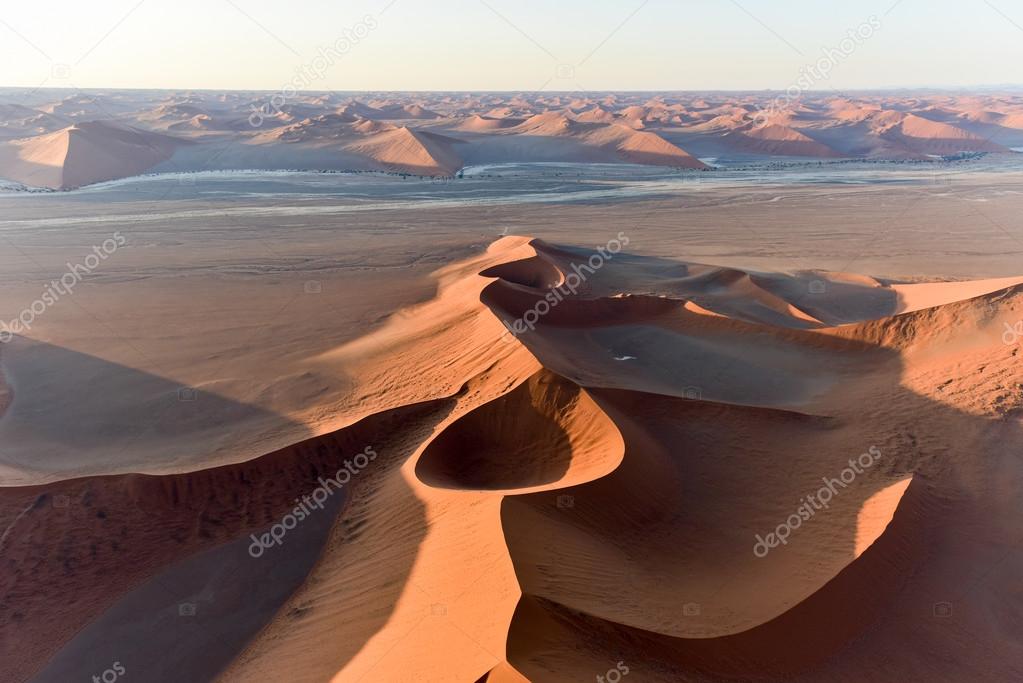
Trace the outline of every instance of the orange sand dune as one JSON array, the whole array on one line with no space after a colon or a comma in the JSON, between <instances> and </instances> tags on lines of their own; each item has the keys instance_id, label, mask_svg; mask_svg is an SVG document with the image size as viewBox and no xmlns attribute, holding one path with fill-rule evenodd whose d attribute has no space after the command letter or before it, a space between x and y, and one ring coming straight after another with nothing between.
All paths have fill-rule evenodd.
<instances>
[{"instance_id":1,"label":"orange sand dune","mask_svg":"<svg viewBox=\"0 0 1023 683\"><path fill-rule=\"evenodd\" d=\"M914 151L932 154L953 154L958 152L969 151L1008 152L1008 148L952 125L929 120L909 113L895 127L884 132L887 136L897 139Z\"/></svg>"},{"instance_id":2,"label":"orange sand dune","mask_svg":"<svg viewBox=\"0 0 1023 683\"><path fill-rule=\"evenodd\" d=\"M453 146L457 140L432 133L412 130L406 127L401 127L394 130L382 132L364 141L348 145L346 150L363 155L381 165L384 169L415 174L451 176L464 164Z\"/></svg>"},{"instance_id":3,"label":"orange sand dune","mask_svg":"<svg viewBox=\"0 0 1023 683\"><path fill-rule=\"evenodd\" d=\"M587 134L585 139L592 144L614 149L623 160L633 163L668 166L680 168L705 169L709 167L684 150L653 133L634 130L626 126L610 124Z\"/></svg>"},{"instance_id":4,"label":"orange sand dune","mask_svg":"<svg viewBox=\"0 0 1023 683\"><path fill-rule=\"evenodd\" d=\"M370 134L393 130L396 128L393 124L386 123L369 119L363 119L352 125L353 129L361 133Z\"/></svg>"},{"instance_id":5,"label":"orange sand dune","mask_svg":"<svg viewBox=\"0 0 1023 683\"><path fill-rule=\"evenodd\" d=\"M868 276L814 271L791 274L748 271L627 254L624 233L598 250L506 236L478 255L438 271L436 298L401 312L372 333L313 359L317 370L344 368L361 412L338 431L240 465L160 477L111 476L0 491L4 519L2 601L33 600L7 627L8 655L32 648L13 670L13 680L55 680L75 662L118 641L102 629L142 628L144 611L163 613L153 581L176 587L196 570L175 561L186 557L211 573L215 555L271 523L347 455L370 445L381 455L351 480L336 509L320 511L330 522L303 552L281 547L275 561L303 578L252 609L244 627L229 620L216 623L232 644L213 659L183 647L178 658L219 680L554 682L616 676L634 681L767 681L1018 680L1023 673L1023 598L1015 587L1023 560L1013 549L1023 482L1017 451L1023 435L1023 377L1015 345L1001 338L1023 315L1023 278L957 283L892 284ZM207 580L210 606L233 599L226 576L265 590L262 560L240 558ZM91 548L79 529L124 529L116 547ZM73 522L49 500L56 493L75 501ZM175 672L159 669L146 680L174 680ZM138 652L158 658L144 637Z\"/></svg>"},{"instance_id":6,"label":"orange sand dune","mask_svg":"<svg viewBox=\"0 0 1023 683\"><path fill-rule=\"evenodd\" d=\"M520 135L525 137L554 138L561 140L569 140L580 143L579 149L563 152L565 160L584 159L589 160L593 151L610 152L615 160L622 162L699 169L709 168L684 150L654 133L642 131L619 123L588 123L581 120L574 120L559 112L548 112L533 116L519 124L501 132L506 135Z\"/></svg>"},{"instance_id":7,"label":"orange sand dune","mask_svg":"<svg viewBox=\"0 0 1023 683\"><path fill-rule=\"evenodd\" d=\"M0 148L0 176L32 186L66 189L141 173L172 156L177 147L185 142L172 137L106 122L96 121L77 124L57 132L13 142Z\"/></svg>"},{"instance_id":8,"label":"orange sand dune","mask_svg":"<svg viewBox=\"0 0 1023 683\"><path fill-rule=\"evenodd\" d=\"M209 171L211 158L221 168L380 171L448 176L464 164L572 163L581 164L629 163L703 169L697 158L716 158L723 168L744 162L747 156L829 158L940 163L961 155L1006 154L1023 147L1023 99L1017 93L860 93L853 97L808 92L795 99L776 92L724 93L625 93L597 95L545 93L372 93L359 100L333 93L163 93L114 91L78 94L53 101L0 102L0 178L47 187L68 188L104 179L127 177L148 170ZM90 146L86 161L63 170L68 148ZM412 131L372 140L364 139L405 124L414 124ZM173 164L160 164L184 141L202 148L173 155ZM135 131L135 140L151 150L133 150L122 138L125 130ZM62 134L71 129L86 142L73 142ZM103 126L106 132L81 133L89 127ZM457 141L431 136L452 135Z\"/></svg>"},{"instance_id":9,"label":"orange sand dune","mask_svg":"<svg viewBox=\"0 0 1023 683\"><path fill-rule=\"evenodd\" d=\"M727 135L728 140L740 150L753 153L790 156L829 157L837 157L842 155L827 146L792 128L777 123L764 126L756 126L740 132L738 131Z\"/></svg>"},{"instance_id":10,"label":"orange sand dune","mask_svg":"<svg viewBox=\"0 0 1023 683\"><path fill-rule=\"evenodd\" d=\"M474 131L479 132L499 130L504 128L508 128L522 123L522 121L508 118L493 118L488 116L472 115L456 126L455 130Z\"/></svg>"},{"instance_id":11,"label":"orange sand dune","mask_svg":"<svg viewBox=\"0 0 1023 683\"><path fill-rule=\"evenodd\" d=\"M596 123L610 123L614 121L614 115L609 111L598 106L592 108L575 115L576 120L585 122Z\"/></svg>"},{"instance_id":12,"label":"orange sand dune","mask_svg":"<svg viewBox=\"0 0 1023 683\"><path fill-rule=\"evenodd\" d=\"M541 136L565 136L574 134L586 130L584 126L579 125L563 113L557 112L547 112L547 113L533 115L509 131L514 133Z\"/></svg>"}]
</instances>

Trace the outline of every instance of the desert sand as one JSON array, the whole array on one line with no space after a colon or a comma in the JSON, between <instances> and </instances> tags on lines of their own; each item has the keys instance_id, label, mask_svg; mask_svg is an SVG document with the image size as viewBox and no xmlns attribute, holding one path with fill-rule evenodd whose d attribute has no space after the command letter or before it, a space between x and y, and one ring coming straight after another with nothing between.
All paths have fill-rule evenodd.
<instances>
[{"instance_id":1,"label":"desert sand","mask_svg":"<svg viewBox=\"0 0 1023 683\"><path fill-rule=\"evenodd\" d=\"M310 359L310 368L345 368L353 408L340 427L242 463L159 475L112 474L4 489L4 602L18 607L2 639L13 680L66 680L66 673L116 660L157 680L174 680L180 669L145 668L174 646L196 677L220 680L550 681L584 679L623 664L633 680L1010 680L1020 676L1018 605L1010 587L1020 561L1005 548L1023 481L1013 472L1023 403L1016 345L1003 343L1003 330L1023 316L1023 277L949 283L897 283L844 273L752 271L629 254L608 243L604 251L507 236L434 274L435 294L370 331ZM251 534L261 534L326 475L369 446L379 454L309 526L301 526L269 562L242 552ZM869 452L874 457L786 541L760 557L755 540L783 525L804 499ZM181 604L199 606L193 628L214 625L230 637L212 652L186 639L160 640ZM579 264L598 264L572 296L548 298L570 284ZM133 645L109 640L110 629L129 625ZM532 330L511 334L530 311L543 311ZM267 594L268 580L289 590Z\"/></svg>"},{"instance_id":2,"label":"desert sand","mask_svg":"<svg viewBox=\"0 0 1023 683\"><path fill-rule=\"evenodd\" d=\"M131 91L10 93L0 90L0 178L33 187L67 189L148 172L190 172L224 169L294 169L375 172L451 177L465 166L512 162L551 162L636 164L706 170L714 165L702 159L854 159L926 162L974 154L1009 154L1023 144L1023 97L1011 94L968 95L942 92L859 93L855 96L808 93L793 101L781 93L688 93L567 95L554 93L380 93L354 96L337 93L277 93L135 92Z\"/></svg>"},{"instance_id":3,"label":"desert sand","mask_svg":"<svg viewBox=\"0 0 1023 683\"><path fill-rule=\"evenodd\" d=\"M5 325L113 233L124 243L0 346L0 656L6 681L87 681L116 664L137 680L515 683L577 680L676 681L998 681L1023 679L1019 450L1023 426L1023 244L1017 230L1023 199L1011 152L1023 139L1023 100L1016 96L933 93L810 96L759 121L770 94L304 94L268 111L269 93L113 93L41 95L0 109L0 179L70 192L0 192L0 325Z\"/></svg>"}]
</instances>

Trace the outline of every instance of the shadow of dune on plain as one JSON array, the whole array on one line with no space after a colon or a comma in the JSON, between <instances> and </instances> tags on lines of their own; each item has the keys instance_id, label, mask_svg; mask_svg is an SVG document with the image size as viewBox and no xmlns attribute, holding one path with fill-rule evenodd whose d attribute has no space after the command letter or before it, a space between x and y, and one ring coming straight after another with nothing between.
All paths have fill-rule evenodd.
<instances>
[{"instance_id":1,"label":"shadow of dune on plain","mask_svg":"<svg viewBox=\"0 0 1023 683\"><path fill-rule=\"evenodd\" d=\"M504 498L501 517L523 595L509 634L508 661L534 682L602 674L608 662L625 661L636 681L719 680L911 680L1011 680L1023 673L1023 641L1007 625L1022 626L1023 604L1008 585L1011 570L1023 568L1013 514L1023 496L1023 472L1017 451L1023 441L1018 412L995 418L970 413L905 388L907 350L954 348L1003 296L1020 296L1022 287L894 317L895 297L884 295L856 308L847 288L839 287L838 307L815 313L831 320L865 312L879 319L818 331L691 313L682 300L654 303L646 296L591 300L628 287L630 279L614 282L614 263L586 283L587 291L560 302L518 339L547 367L581 385L621 431L627 448L621 465L605 477L580 485ZM754 554L756 541L788 521L806 499L872 447L879 455L847 484L840 485L827 508L817 509L764 557ZM491 282L480 298L509 326L547 293L531 284L553 280L516 273L515 283ZM763 287L791 298L803 285L780 277L762 279ZM991 338L999 371L1011 375L1015 356ZM944 619L944 601L956 602L955 620ZM950 654L938 667L926 654L939 650ZM668 264L656 263L652 271L671 272ZM997 582L984 578L999 566Z\"/></svg>"},{"instance_id":2,"label":"shadow of dune on plain","mask_svg":"<svg viewBox=\"0 0 1023 683\"><path fill-rule=\"evenodd\" d=\"M83 353L18 336L1 350L4 370L14 400L0 419L0 464L41 476L72 477L116 471L152 471L200 468L208 463L210 453L234 447L237 434L274 430L294 435L295 442L309 435L307 428L272 410L222 396L217 390L228 389L249 394L253 385L247 380L222 381L206 388L195 388Z\"/></svg>"},{"instance_id":3,"label":"shadow of dune on plain","mask_svg":"<svg viewBox=\"0 0 1023 683\"><path fill-rule=\"evenodd\" d=\"M316 569L326 543L350 543L358 539L365 522L351 519L366 512L360 502L382 476L392 477L418 441L407 438L417 427L428 429L451 409L450 398L376 413L336 432L311 438L245 462L165 475L127 473L79 477L38 485L0 488L1 557L0 610L10 616L0 623L0 660L10 681L88 679L119 662L138 677L152 681L213 680L269 622L282 619L299 620L326 610L344 610L344 603L294 609L287 615L276 615ZM285 417L204 392L193 393L178 404L178 387L166 380L47 345L33 347L42 357L86 368L90 374L128 390L141 386L162 410L151 415L163 425L158 431L172 436L176 409L206 414L193 416L185 429L241 428L254 420L288 422ZM28 453L50 432L46 421L37 414L44 390L61 384L61 377L44 376L41 387L26 387L29 378L18 372L13 383L14 403L5 419L6 437L38 433L41 438L21 450ZM352 457L370 447L377 450L371 464L315 508L304 498L323 486L321 478L335 476ZM253 540L294 510L305 499L308 516L277 545L254 558L250 553ZM101 434L129 425L127 416L105 415L99 407L77 406L59 396L59 405L78 418L102 425ZM333 656L338 667L360 648L359 640L350 638ZM413 526L425 534L423 509L408 502L405 513L418 520ZM395 577L407 574L416 555L392 562ZM183 453L182 461L202 464L201 454ZM71 425L60 441L73 442L77 432ZM386 621L386 608L379 610L380 626Z\"/></svg>"}]
</instances>

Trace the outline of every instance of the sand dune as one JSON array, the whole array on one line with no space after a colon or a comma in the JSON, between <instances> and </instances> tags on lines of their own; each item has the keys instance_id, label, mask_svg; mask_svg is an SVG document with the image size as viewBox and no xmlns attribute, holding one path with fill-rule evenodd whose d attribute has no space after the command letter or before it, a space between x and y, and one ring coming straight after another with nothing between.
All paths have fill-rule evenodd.
<instances>
[{"instance_id":1,"label":"sand dune","mask_svg":"<svg viewBox=\"0 0 1023 683\"><path fill-rule=\"evenodd\" d=\"M368 119L363 119L352 125L352 128L360 133L369 134L377 133L392 130L393 130L397 127L392 124Z\"/></svg>"},{"instance_id":2,"label":"sand dune","mask_svg":"<svg viewBox=\"0 0 1023 683\"><path fill-rule=\"evenodd\" d=\"M594 107L580 113L575 116L576 120L585 122L596 123L610 123L614 121L614 114L611 112L598 106Z\"/></svg>"},{"instance_id":3,"label":"sand dune","mask_svg":"<svg viewBox=\"0 0 1023 683\"><path fill-rule=\"evenodd\" d=\"M933 121L908 113L896 125L884 129L880 134L899 141L913 151L929 154L953 154L964 151L973 152L1008 152L1007 148L954 126Z\"/></svg>"},{"instance_id":4,"label":"sand dune","mask_svg":"<svg viewBox=\"0 0 1023 683\"><path fill-rule=\"evenodd\" d=\"M763 126L755 126L745 130L728 133L727 139L740 150L762 154L787 156L830 157L837 157L842 155L827 146L790 127L777 124Z\"/></svg>"},{"instance_id":5,"label":"sand dune","mask_svg":"<svg viewBox=\"0 0 1023 683\"><path fill-rule=\"evenodd\" d=\"M48 681L103 644L101 624L145 629L142 613L172 609L151 583L186 586L199 567L226 562L212 602L236 600L223 576L258 586L268 565L231 549L278 518L344 459L370 445L380 455L348 484L300 554L283 547L277 559L295 573L242 623L217 622L231 638L216 658L198 657L202 642L183 645L177 654L195 671L218 680L545 681L586 680L614 668L636 681L766 681L1015 680L1021 675L1020 596L1012 589L1021 561L1006 552L1023 486L1016 464L1023 406L1017 347L1002 342L1003 329L1023 316L1023 278L968 282L894 284L868 276L818 271L784 274L717 267L506 236L481 254L438 271L436 298L395 315L378 330L315 359L314 366L346 369L362 413L341 429L239 465L160 476L101 476L0 491L6 568L0 601L29 604L5 625L4 645L14 681L42 671ZM123 529L116 543L91 548L79 529ZM173 669L158 669L148 680L175 680ZM954 621L935 610L947 601L955 606ZM143 638L139 656L159 657ZM75 504L55 507L55 494Z\"/></svg>"},{"instance_id":6,"label":"sand dune","mask_svg":"<svg viewBox=\"0 0 1023 683\"><path fill-rule=\"evenodd\" d=\"M551 138L559 142L559 159L566 161L585 161L602 160L606 156L615 161L640 164L702 169L709 168L684 150L654 133L636 130L630 126L617 123L590 123L572 119L562 112L549 112L535 115L513 127L503 130L502 134L542 139ZM540 145L540 139L533 143L523 141L519 146L520 153L531 145ZM577 143L575 147L567 146L567 142ZM545 145L546 150L552 149L549 145ZM536 149L538 156L543 150Z\"/></svg>"},{"instance_id":7,"label":"sand dune","mask_svg":"<svg viewBox=\"0 0 1023 683\"><path fill-rule=\"evenodd\" d=\"M587 141L600 147L614 149L623 160L633 163L696 169L705 169L709 167L687 152L654 133L634 130L629 127L611 124L590 132L586 136Z\"/></svg>"},{"instance_id":8,"label":"sand dune","mask_svg":"<svg viewBox=\"0 0 1023 683\"><path fill-rule=\"evenodd\" d=\"M172 156L177 147L185 142L169 136L143 131L135 128L97 121L77 124L57 132L9 143L0 149L0 177L5 177L32 186L66 189L141 173Z\"/></svg>"},{"instance_id":9,"label":"sand dune","mask_svg":"<svg viewBox=\"0 0 1023 683\"><path fill-rule=\"evenodd\" d=\"M566 136L581 132L587 129L583 126L579 125L562 112L547 112L532 116L513 128L512 132L520 134L550 137Z\"/></svg>"},{"instance_id":10,"label":"sand dune","mask_svg":"<svg viewBox=\"0 0 1023 683\"><path fill-rule=\"evenodd\" d=\"M483 132L503 129L519 125L523 121L507 118L494 118L486 116L472 115L459 124L455 130Z\"/></svg>"},{"instance_id":11,"label":"sand dune","mask_svg":"<svg viewBox=\"0 0 1023 683\"><path fill-rule=\"evenodd\" d=\"M387 170L424 175L451 176L462 167L463 163L453 146L458 140L433 133L412 130L406 127L401 127L394 130L379 133L362 142L358 142L347 146L349 151L364 155Z\"/></svg>"},{"instance_id":12,"label":"sand dune","mask_svg":"<svg viewBox=\"0 0 1023 683\"><path fill-rule=\"evenodd\" d=\"M41 95L32 103L0 102L0 178L60 188L138 173L152 166L151 155L130 153L112 136L89 135L94 154L119 160L98 163L96 172L71 173L74 182L63 182L55 168L66 143L57 133L95 124L138 132L138 136L169 135L207 149L175 156L174 171L212 170L203 161L213 159L254 170L291 168L448 174L458 167L455 157L470 165L537 162L638 164L702 169L695 156L717 158L722 166L749 161L750 157L848 158L874 161L937 162L973 155L1006 154L1023 145L1023 98L1011 93L975 94L861 93L855 96L807 94L795 100L776 93L633 93L569 96L557 93L376 93L357 98L330 93L275 94L244 92L217 93L109 91L51 99ZM404 151L387 152L388 141L361 139L403 125L412 133L392 136ZM450 147L430 134L459 138L457 154ZM353 143L373 146L366 154L350 154ZM149 145L162 149L168 141L153 137Z\"/></svg>"}]
</instances>

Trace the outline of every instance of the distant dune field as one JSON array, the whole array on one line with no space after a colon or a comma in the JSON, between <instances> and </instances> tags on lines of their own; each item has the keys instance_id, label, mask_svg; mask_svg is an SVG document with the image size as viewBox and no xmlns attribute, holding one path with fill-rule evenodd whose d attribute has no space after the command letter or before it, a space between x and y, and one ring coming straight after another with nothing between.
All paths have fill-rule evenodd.
<instances>
[{"instance_id":1,"label":"distant dune field","mask_svg":"<svg viewBox=\"0 0 1023 683\"><path fill-rule=\"evenodd\" d=\"M849 159L920 161L972 153L1007 153L1023 144L1023 98L1017 95L916 95L864 94L858 97L808 95L791 102L769 93L609 95L588 97L556 95L457 94L295 95L288 99L265 93L230 93L218 96L186 92L146 93L111 91L70 95L29 105L0 103L0 178L35 187L66 189L150 171L194 171L226 168L271 169L367 170L426 176L454 176L465 164L515 162L627 163L691 169L709 168L699 157L753 156L770 158Z\"/></svg>"}]
</instances>

